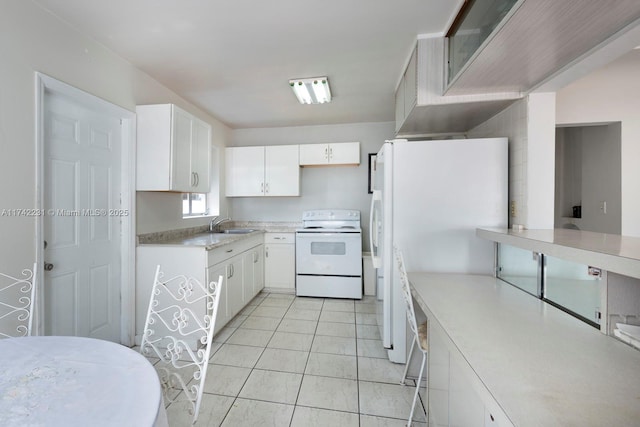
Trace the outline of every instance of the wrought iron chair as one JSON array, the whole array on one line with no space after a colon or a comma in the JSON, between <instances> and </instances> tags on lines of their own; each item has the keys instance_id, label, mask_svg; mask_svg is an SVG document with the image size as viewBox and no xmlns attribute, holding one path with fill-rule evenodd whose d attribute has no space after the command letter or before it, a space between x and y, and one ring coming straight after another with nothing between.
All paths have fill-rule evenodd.
<instances>
[{"instance_id":1,"label":"wrought iron chair","mask_svg":"<svg viewBox=\"0 0 640 427\"><path fill-rule=\"evenodd\" d=\"M34 263L33 270L25 269L21 272L22 278L12 276L4 273L0 273L0 338L19 337L29 336L32 334L33 314L35 303L36 281L36 271L37 264Z\"/></svg>"},{"instance_id":2,"label":"wrought iron chair","mask_svg":"<svg viewBox=\"0 0 640 427\"><path fill-rule=\"evenodd\" d=\"M401 384L406 385L406 378L411 359L416 343L423 356L419 375L416 381L416 388L408 421L407 426L411 425L420 387L420 382L426 366L428 345L427 332L427 323L426 321L418 325L415 314L412 296L402 253L399 248L394 245L394 252L401 283L403 296L406 304L406 312L408 321L410 328L414 335L401 382Z\"/></svg>"},{"instance_id":3,"label":"wrought iron chair","mask_svg":"<svg viewBox=\"0 0 640 427\"><path fill-rule=\"evenodd\" d=\"M140 351L145 357L155 357L161 359L156 365L162 387L165 404L177 401L187 400L190 404L189 412L193 415L192 424L197 421L212 343L223 278L220 275L217 282L212 281L206 286L193 278L180 275L165 281L159 265L156 270Z\"/></svg>"}]
</instances>

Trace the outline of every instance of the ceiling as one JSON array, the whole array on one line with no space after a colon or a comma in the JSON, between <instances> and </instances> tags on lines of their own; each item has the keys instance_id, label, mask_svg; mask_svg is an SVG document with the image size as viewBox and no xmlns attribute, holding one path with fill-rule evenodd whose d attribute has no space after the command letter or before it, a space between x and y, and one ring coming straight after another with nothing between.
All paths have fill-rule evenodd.
<instances>
[{"instance_id":1,"label":"ceiling","mask_svg":"<svg viewBox=\"0 0 640 427\"><path fill-rule=\"evenodd\" d=\"M233 128L271 127L389 121L394 121L394 91L418 34L444 34L464 0L331 0L320 2L305 0L108 0L34 0L79 31L103 44L189 101ZM331 104L300 105L288 85L289 78L328 76L333 97Z\"/></svg>"}]
</instances>

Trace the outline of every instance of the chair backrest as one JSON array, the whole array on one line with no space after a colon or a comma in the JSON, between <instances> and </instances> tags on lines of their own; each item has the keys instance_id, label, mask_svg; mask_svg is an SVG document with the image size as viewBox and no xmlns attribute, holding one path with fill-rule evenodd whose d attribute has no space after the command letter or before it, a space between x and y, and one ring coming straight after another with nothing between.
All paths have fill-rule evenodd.
<instances>
[{"instance_id":1,"label":"chair backrest","mask_svg":"<svg viewBox=\"0 0 640 427\"><path fill-rule=\"evenodd\" d=\"M198 416L212 343L223 278L219 276L217 282L211 281L206 287L194 278L181 275L165 280L158 264L156 271L140 351L145 356L161 359L155 366L158 371L163 390L164 399L166 404L179 400L186 400L190 402L190 412L193 416L192 423L196 422Z\"/></svg>"},{"instance_id":2,"label":"chair backrest","mask_svg":"<svg viewBox=\"0 0 640 427\"><path fill-rule=\"evenodd\" d=\"M408 322L413 333L417 336L418 332L418 328L414 308L410 287L403 256L401 250L394 244L394 254L402 288L402 292L407 308L406 310Z\"/></svg>"},{"instance_id":3,"label":"chair backrest","mask_svg":"<svg viewBox=\"0 0 640 427\"><path fill-rule=\"evenodd\" d=\"M37 264L34 263L33 270L25 269L21 272L22 277L15 277L4 273L0 273L0 338L17 337L28 336L32 334L33 318L33 314L35 305Z\"/></svg>"}]
</instances>

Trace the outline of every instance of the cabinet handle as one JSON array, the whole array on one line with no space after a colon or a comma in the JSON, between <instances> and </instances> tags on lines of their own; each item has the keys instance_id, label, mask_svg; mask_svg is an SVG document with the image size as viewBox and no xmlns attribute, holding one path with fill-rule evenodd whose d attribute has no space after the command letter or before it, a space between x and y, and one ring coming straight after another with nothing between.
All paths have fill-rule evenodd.
<instances>
[{"instance_id":1,"label":"cabinet handle","mask_svg":"<svg viewBox=\"0 0 640 427\"><path fill-rule=\"evenodd\" d=\"M332 149L333 148L329 148L329 159L331 160L333 156Z\"/></svg>"},{"instance_id":2,"label":"cabinet handle","mask_svg":"<svg viewBox=\"0 0 640 427\"><path fill-rule=\"evenodd\" d=\"M197 187L199 184L199 175L196 171L195 173L195 177L196 179L195 186Z\"/></svg>"},{"instance_id":3,"label":"cabinet handle","mask_svg":"<svg viewBox=\"0 0 640 427\"><path fill-rule=\"evenodd\" d=\"M325 150L325 159L329 160L328 159L328 147L326 147Z\"/></svg>"},{"instance_id":4,"label":"cabinet handle","mask_svg":"<svg viewBox=\"0 0 640 427\"><path fill-rule=\"evenodd\" d=\"M195 173L193 172L191 172L191 186L193 187L195 184Z\"/></svg>"},{"instance_id":5,"label":"cabinet handle","mask_svg":"<svg viewBox=\"0 0 640 427\"><path fill-rule=\"evenodd\" d=\"M273 237L274 240L281 240L285 238L282 237Z\"/></svg>"},{"instance_id":6,"label":"cabinet handle","mask_svg":"<svg viewBox=\"0 0 640 427\"><path fill-rule=\"evenodd\" d=\"M233 249L230 249L226 250L227 253L229 253L233 252Z\"/></svg>"},{"instance_id":7,"label":"cabinet handle","mask_svg":"<svg viewBox=\"0 0 640 427\"><path fill-rule=\"evenodd\" d=\"M268 194L269 192L269 183L266 183L265 188L265 193Z\"/></svg>"},{"instance_id":8,"label":"cabinet handle","mask_svg":"<svg viewBox=\"0 0 640 427\"><path fill-rule=\"evenodd\" d=\"M255 252L253 254L253 263L257 263L258 261L258 254L259 253Z\"/></svg>"},{"instance_id":9,"label":"cabinet handle","mask_svg":"<svg viewBox=\"0 0 640 427\"><path fill-rule=\"evenodd\" d=\"M260 192L263 193L264 193L264 183L261 183Z\"/></svg>"},{"instance_id":10,"label":"cabinet handle","mask_svg":"<svg viewBox=\"0 0 640 427\"><path fill-rule=\"evenodd\" d=\"M268 247L266 247L265 250L265 258L268 258L269 254L268 256Z\"/></svg>"}]
</instances>

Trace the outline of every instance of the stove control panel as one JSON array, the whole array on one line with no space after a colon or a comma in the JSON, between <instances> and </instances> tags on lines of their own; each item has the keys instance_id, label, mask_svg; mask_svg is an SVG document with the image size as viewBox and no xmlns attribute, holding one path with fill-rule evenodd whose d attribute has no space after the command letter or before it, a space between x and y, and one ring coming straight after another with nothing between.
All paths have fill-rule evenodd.
<instances>
[{"instance_id":1,"label":"stove control panel","mask_svg":"<svg viewBox=\"0 0 640 427\"><path fill-rule=\"evenodd\" d=\"M339 221L343 220L358 221L360 220L360 211L356 210L337 210L316 210L304 211L302 219L305 220L335 220Z\"/></svg>"}]
</instances>

